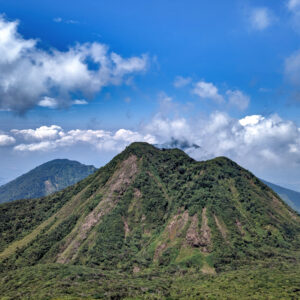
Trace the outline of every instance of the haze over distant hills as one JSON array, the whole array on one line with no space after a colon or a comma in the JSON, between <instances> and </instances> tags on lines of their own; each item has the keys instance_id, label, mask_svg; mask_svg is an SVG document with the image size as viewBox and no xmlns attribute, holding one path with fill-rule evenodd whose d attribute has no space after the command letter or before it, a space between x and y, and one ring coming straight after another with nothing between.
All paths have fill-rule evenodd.
<instances>
[{"instance_id":1,"label":"haze over distant hills","mask_svg":"<svg viewBox=\"0 0 300 300\"><path fill-rule=\"evenodd\" d=\"M294 209L300 213L300 192L297 192L280 186L266 181L262 179L261 179L264 183L274 190L284 201Z\"/></svg>"},{"instance_id":2,"label":"haze over distant hills","mask_svg":"<svg viewBox=\"0 0 300 300\"><path fill-rule=\"evenodd\" d=\"M79 181L96 171L95 167L82 164L76 161L72 161L67 159L55 159L39 166L25 174L6 184L0 187L0 203L21 199L35 198L45 196L57 191L58 191Z\"/></svg>"},{"instance_id":3,"label":"haze over distant hills","mask_svg":"<svg viewBox=\"0 0 300 300\"><path fill-rule=\"evenodd\" d=\"M248 299L256 293L255 299L275 298L289 299L298 297L299 277L300 217L267 186L251 173L226 157L218 157L212 160L197 162L179 149L158 149L146 143L133 143L106 165L76 184L46 197L5 203L0 206L0 294L12 299L57 299L67 295L77 299L149 299L152 294L153 299L197 299L204 294L208 298L225 299L229 295L234 299ZM232 278L236 278L233 288L230 283Z\"/></svg>"}]
</instances>

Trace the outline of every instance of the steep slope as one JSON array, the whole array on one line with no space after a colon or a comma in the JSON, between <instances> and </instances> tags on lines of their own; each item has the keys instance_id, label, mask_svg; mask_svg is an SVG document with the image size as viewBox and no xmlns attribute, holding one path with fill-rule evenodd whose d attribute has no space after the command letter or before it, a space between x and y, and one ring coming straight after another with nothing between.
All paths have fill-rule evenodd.
<instances>
[{"instance_id":1,"label":"steep slope","mask_svg":"<svg viewBox=\"0 0 300 300\"><path fill-rule=\"evenodd\" d=\"M277 261L294 261L298 256L297 251L300 245L300 216L290 208L269 188L253 175L225 157L221 157L208 161L196 162L179 149L160 150L148 144L142 143L134 143L104 167L75 185L45 198L20 201L0 205L0 266L2 271L39 264L52 263L82 265L110 270L137 272L151 268L192 268L211 274L266 259Z\"/></svg>"},{"instance_id":2,"label":"steep slope","mask_svg":"<svg viewBox=\"0 0 300 300\"><path fill-rule=\"evenodd\" d=\"M72 161L65 159L55 159L39 166L25 174L6 184L0 187L0 203L21 199L35 198L45 196L74 184L96 171L96 167L84 165L76 161Z\"/></svg>"},{"instance_id":3,"label":"steep slope","mask_svg":"<svg viewBox=\"0 0 300 300\"><path fill-rule=\"evenodd\" d=\"M299 213L300 213L300 192L298 192L279 186L261 179L262 181L263 182L276 192L284 201Z\"/></svg>"}]
</instances>

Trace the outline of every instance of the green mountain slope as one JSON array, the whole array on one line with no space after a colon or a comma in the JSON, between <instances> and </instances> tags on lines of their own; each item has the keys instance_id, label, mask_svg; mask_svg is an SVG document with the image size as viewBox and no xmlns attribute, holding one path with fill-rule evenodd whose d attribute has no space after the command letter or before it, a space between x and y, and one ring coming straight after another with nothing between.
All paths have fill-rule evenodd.
<instances>
[{"instance_id":1,"label":"green mountain slope","mask_svg":"<svg viewBox=\"0 0 300 300\"><path fill-rule=\"evenodd\" d=\"M45 196L74 184L96 171L96 168L92 166L86 166L76 161L72 161L65 159L55 159L39 166L25 174L6 184L0 187L0 203L21 199L35 198Z\"/></svg>"},{"instance_id":2,"label":"green mountain slope","mask_svg":"<svg viewBox=\"0 0 300 300\"><path fill-rule=\"evenodd\" d=\"M105 166L78 183L64 190L43 198L17 201L0 205L0 272L4 272L0 292L6 295L10 289L19 292L9 292L12 298L24 291L31 294L31 281L38 282L37 295L47 291L48 298L62 296L66 290L77 299L88 297L117 299L145 294L151 294L157 298L181 296L202 294L198 284L201 279L204 285L202 291L215 298L221 295L209 291L215 281L220 293L224 282L230 282L234 276L242 276L230 292L242 290L251 269L254 277L258 267L257 278L261 278L261 292L271 287L263 281L269 276L274 285L279 284L272 293L294 295L296 282L292 281L282 286L280 277L272 273L276 269L286 279L289 269L299 264L300 230L300 216L281 200L272 190L253 175L230 160L224 157L202 162L196 162L179 149L160 150L146 143L134 143ZM40 272L44 275L42 280L35 276ZM50 293L54 286L57 294ZM246 291L251 294L253 286Z\"/></svg>"},{"instance_id":3,"label":"green mountain slope","mask_svg":"<svg viewBox=\"0 0 300 300\"><path fill-rule=\"evenodd\" d=\"M300 192L298 192L282 187L266 181L264 180L261 181L263 182L276 192L285 202L298 212L300 213Z\"/></svg>"}]
</instances>

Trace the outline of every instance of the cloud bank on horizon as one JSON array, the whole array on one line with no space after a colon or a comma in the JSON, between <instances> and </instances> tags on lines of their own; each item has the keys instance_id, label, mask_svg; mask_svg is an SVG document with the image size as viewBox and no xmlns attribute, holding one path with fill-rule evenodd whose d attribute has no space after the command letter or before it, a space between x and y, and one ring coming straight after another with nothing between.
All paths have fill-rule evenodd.
<instances>
[{"instance_id":1,"label":"cloud bank on horizon","mask_svg":"<svg viewBox=\"0 0 300 300\"><path fill-rule=\"evenodd\" d=\"M142 126L137 130L131 130L122 128L115 131L83 129L64 130L61 126L55 125L29 129L13 129L9 132L0 134L0 146L12 147L15 152L49 152L60 149L76 147L77 145L92 147L97 151L112 151L116 153L121 151L132 142L147 142L153 144L165 144L174 139L191 145L196 144L202 148L191 147L184 150L196 159L207 159L224 155L247 166L255 165L268 166L276 165L281 166L300 167L300 129L295 123L281 119L277 114L267 117L259 115L250 115L240 119L235 119L222 112L214 112L205 120L192 120L181 117L171 119L158 114L148 123Z\"/></svg>"}]
</instances>

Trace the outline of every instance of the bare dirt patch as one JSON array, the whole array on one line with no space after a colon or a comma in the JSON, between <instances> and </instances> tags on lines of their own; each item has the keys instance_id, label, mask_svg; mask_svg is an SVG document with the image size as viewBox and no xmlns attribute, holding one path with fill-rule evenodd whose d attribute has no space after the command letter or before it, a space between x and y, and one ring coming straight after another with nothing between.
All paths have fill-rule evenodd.
<instances>
[{"instance_id":1,"label":"bare dirt patch","mask_svg":"<svg viewBox=\"0 0 300 300\"><path fill-rule=\"evenodd\" d=\"M155 261L162 254L165 249L167 249L174 240L181 235L189 219L189 216L188 211L184 211L173 216L171 220L163 233L164 242L161 242L157 247L155 251L154 258Z\"/></svg>"},{"instance_id":2,"label":"bare dirt patch","mask_svg":"<svg viewBox=\"0 0 300 300\"><path fill-rule=\"evenodd\" d=\"M178 237L184 228L187 223L189 216L188 211L184 211L182 214L178 214L173 217L171 221L167 227L169 238L171 241L176 237Z\"/></svg>"},{"instance_id":3,"label":"bare dirt patch","mask_svg":"<svg viewBox=\"0 0 300 300\"><path fill-rule=\"evenodd\" d=\"M186 241L190 246L195 247L199 247L201 244L201 239L199 235L198 228L198 215L196 214L192 217L191 222L186 234Z\"/></svg>"},{"instance_id":4,"label":"bare dirt patch","mask_svg":"<svg viewBox=\"0 0 300 300\"><path fill-rule=\"evenodd\" d=\"M103 188L104 192L103 200L100 201L93 211L89 213L79 226L75 227L75 232L72 232L72 239L68 239L65 246L63 251L58 254L57 263L66 263L76 257L78 249L83 242L87 237L92 228L100 222L103 216L107 214L114 208L118 201L120 197L126 190L134 178L138 170L137 163L137 158L135 155L131 155L130 157L122 162L119 168L108 181Z\"/></svg>"},{"instance_id":5,"label":"bare dirt patch","mask_svg":"<svg viewBox=\"0 0 300 300\"><path fill-rule=\"evenodd\" d=\"M202 222L200 232L200 245L202 249L202 252L207 253L211 252L211 244L212 246L211 237L211 231L209 226L208 225L208 219L206 214L207 210L205 206L202 211Z\"/></svg>"}]
</instances>

